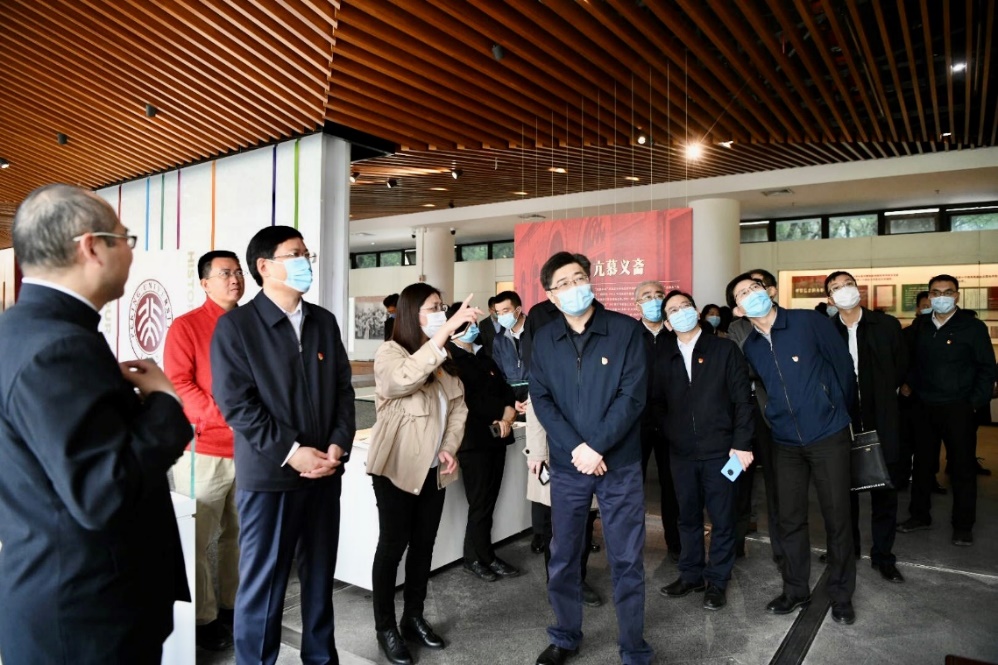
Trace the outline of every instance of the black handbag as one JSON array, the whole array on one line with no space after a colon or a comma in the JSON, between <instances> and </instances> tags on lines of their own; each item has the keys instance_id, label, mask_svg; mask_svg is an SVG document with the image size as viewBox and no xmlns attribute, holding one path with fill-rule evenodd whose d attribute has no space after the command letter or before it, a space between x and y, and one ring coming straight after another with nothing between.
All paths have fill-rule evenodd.
<instances>
[{"instance_id":1,"label":"black handbag","mask_svg":"<svg viewBox=\"0 0 998 665\"><path fill-rule=\"evenodd\" d=\"M866 491L883 488L894 488L892 483L880 440L876 430L853 432L850 456L851 476L851 491L856 492ZM862 429L862 402L857 380L857 390L860 419L860 425Z\"/></svg>"}]
</instances>

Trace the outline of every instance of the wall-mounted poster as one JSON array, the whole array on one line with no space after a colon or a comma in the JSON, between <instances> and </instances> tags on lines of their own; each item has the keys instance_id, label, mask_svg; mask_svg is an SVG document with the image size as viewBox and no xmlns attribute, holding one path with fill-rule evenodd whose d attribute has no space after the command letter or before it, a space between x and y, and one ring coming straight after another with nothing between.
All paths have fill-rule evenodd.
<instances>
[{"instance_id":1,"label":"wall-mounted poster","mask_svg":"<svg viewBox=\"0 0 998 665\"><path fill-rule=\"evenodd\" d=\"M919 292L926 290L926 285L921 283L916 284L902 284L901 312L906 313L910 313L913 317L917 308L917 304L916 297Z\"/></svg>"},{"instance_id":2,"label":"wall-mounted poster","mask_svg":"<svg viewBox=\"0 0 998 665\"><path fill-rule=\"evenodd\" d=\"M792 279L792 298L817 298L824 299L826 295L824 285L827 275L809 275L805 276L794 276Z\"/></svg>"},{"instance_id":3,"label":"wall-mounted poster","mask_svg":"<svg viewBox=\"0 0 998 665\"><path fill-rule=\"evenodd\" d=\"M891 284L884 285L880 284L875 287L874 309L889 313L894 311L896 304L896 285Z\"/></svg>"},{"instance_id":4,"label":"wall-mounted poster","mask_svg":"<svg viewBox=\"0 0 998 665\"><path fill-rule=\"evenodd\" d=\"M383 304L384 296L366 296L354 298L354 306L353 321L354 333L352 337L359 340L383 340L384 334L384 328L387 312Z\"/></svg>"}]
</instances>

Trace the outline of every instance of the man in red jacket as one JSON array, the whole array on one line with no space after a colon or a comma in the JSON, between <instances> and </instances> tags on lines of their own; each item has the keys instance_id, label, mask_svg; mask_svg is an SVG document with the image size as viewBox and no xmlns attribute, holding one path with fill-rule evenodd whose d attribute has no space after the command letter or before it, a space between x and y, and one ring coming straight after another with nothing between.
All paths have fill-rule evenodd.
<instances>
[{"instance_id":1,"label":"man in red jacket","mask_svg":"<svg viewBox=\"0 0 998 665\"><path fill-rule=\"evenodd\" d=\"M192 473L190 446L174 467L174 481L178 492L189 494L193 491L196 501L196 644L214 652L232 647L232 615L238 583L239 532L236 502L233 432L226 423L211 394L210 344L219 316L236 307L244 292L244 277L237 255L228 251L212 251L202 256L198 263L199 277L207 297L204 305L176 319L170 328L165 342L164 369L183 401L185 413L194 428L194 468ZM208 547L218 533L218 586L221 598L216 598L214 582L207 555Z\"/></svg>"}]
</instances>

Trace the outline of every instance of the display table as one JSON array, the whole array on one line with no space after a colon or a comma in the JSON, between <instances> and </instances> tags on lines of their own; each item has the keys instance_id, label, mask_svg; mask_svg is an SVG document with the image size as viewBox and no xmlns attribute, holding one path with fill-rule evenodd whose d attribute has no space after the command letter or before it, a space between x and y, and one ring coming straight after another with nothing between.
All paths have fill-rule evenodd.
<instances>
[{"instance_id":1,"label":"display table","mask_svg":"<svg viewBox=\"0 0 998 665\"><path fill-rule=\"evenodd\" d=\"M162 661L163 665L189 665L195 662L195 608L192 602L176 601L174 605L174 630L164 643ZM178 523L188 584L193 597L195 587L195 511L196 503L193 498L176 492L170 492Z\"/></svg>"},{"instance_id":2,"label":"display table","mask_svg":"<svg viewBox=\"0 0 998 665\"><path fill-rule=\"evenodd\" d=\"M357 433L343 482L341 508L339 548L335 579L369 590L372 588L372 567L379 534L378 513L370 476L366 474L369 429ZM530 527L530 507L525 495L527 476L526 458L522 453L524 446L525 428L517 422L514 432L515 442L507 447L505 471L494 515L492 537L494 543L521 532ZM436 570L462 558L468 506L462 477L447 487L443 513L434 549L431 570ZM397 584L404 583L404 558L398 569Z\"/></svg>"}]
</instances>

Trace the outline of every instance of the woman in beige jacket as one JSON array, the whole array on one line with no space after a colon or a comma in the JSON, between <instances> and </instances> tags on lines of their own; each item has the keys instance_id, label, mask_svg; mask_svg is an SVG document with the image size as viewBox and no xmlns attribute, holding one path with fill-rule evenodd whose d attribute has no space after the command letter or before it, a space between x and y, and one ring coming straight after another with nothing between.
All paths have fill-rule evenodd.
<instances>
[{"instance_id":1,"label":"woman in beige jacket","mask_svg":"<svg viewBox=\"0 0 998 665\"><path fill-rule=\"evenodd\" d=\"M484 313L468 306L471 296L449 320L438 290L421 282L406 287L399 296L392 339L379 347L374 364L377 418L371 436L366 472L371 475L379 513L379 539L373 563L373 603L378 644L390 662L401 665L413 663L403 637L429 648L444 649L444 642L422 616L434 544L444 504L444 487L457 478L456 454L462 440L467 413L463 387L444 348L451 334L468 322L475 321ZM402 621L396 625L394 597L398 565L408 547Z\"/></svg>"}]
</instances>

